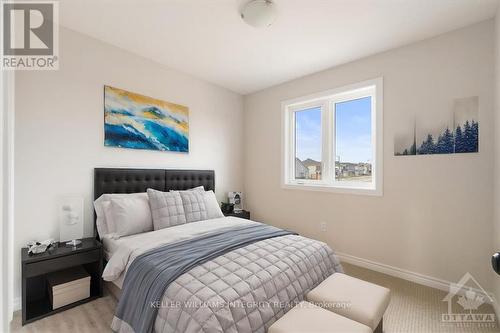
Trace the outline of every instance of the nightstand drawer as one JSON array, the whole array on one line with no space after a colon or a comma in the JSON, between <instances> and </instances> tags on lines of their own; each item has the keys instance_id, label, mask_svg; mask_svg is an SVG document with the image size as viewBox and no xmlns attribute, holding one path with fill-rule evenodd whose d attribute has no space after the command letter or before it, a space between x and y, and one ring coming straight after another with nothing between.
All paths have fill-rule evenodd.
<instances>
[{"instance_id":1,"label":"nightstand drawer","mask_svg":"<svg viewBox=\"0 0 500 333\"><path fill-rule=\"evenodd\" d=\"M63 269L71 267L85 264L93 262L100 260L100 250L91 250L93 251L82 252L51 259L44 260L39 262L29 263L25 265L25 277L30 277L39 275Z\"/></svg>"}]
</instances>

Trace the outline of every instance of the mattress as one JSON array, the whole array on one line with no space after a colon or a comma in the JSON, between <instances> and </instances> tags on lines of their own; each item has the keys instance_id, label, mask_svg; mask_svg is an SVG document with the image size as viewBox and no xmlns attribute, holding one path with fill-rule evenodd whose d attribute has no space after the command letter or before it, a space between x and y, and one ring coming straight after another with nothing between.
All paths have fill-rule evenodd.
<instances>
[{"instance_id":1,"label":"mattress","mask_svg":"<svg viewBox=\"0 0 500 333\"><path fill-rule=\"evenodd\" d=\"M256 242L225 254L204 263L179 276L165 291L154 325L154 331L159 332L264 332L291 307L304 299L306 293L332 274L342 270L338 260L331 249L324 243L296 235L289 235ZM147 233L122 238L108 243L111 256L103 274L104 280L118 283L125 276L127 269L136 257L150 250L168 243L185 240L233 225L243 225L256 222L230 217L186 224ZM119 331L130 332L129 327L125 327Z\"/></svg>"}]
</instances>

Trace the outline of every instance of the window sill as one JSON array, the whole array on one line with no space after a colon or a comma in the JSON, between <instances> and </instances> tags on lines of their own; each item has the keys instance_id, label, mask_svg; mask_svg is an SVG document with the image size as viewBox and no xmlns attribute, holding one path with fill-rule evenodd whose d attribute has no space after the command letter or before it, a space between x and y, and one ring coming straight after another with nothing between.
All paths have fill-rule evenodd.
<instances>
[{"instance_id":1,"label":"window sill","mask_svg":"<svg viewBox=\"0 0 500 333\"><path fill-rule=\"evenodd\" d=\"M383 196L382 188L362 187L356 187L351 185L347 186L337 185L319 184L303 183L305 184L289 183L283 183L281 187L284 189L296 190L313 191L326 192L342 194L364 195L373 196Z\"/></svg>"}]
</instances>

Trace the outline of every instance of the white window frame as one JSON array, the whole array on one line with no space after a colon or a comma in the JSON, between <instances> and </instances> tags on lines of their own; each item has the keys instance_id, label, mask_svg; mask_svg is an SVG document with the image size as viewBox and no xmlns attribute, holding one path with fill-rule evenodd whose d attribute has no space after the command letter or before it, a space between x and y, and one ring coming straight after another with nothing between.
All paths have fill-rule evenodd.
<instances>
[{"instance_id":1,"label":"white window frame","mask_svg":"<svg viewBox=\"0 0 500 333\"><path fill-rule=\"evenodd\" d=\"M383 77L365 81L334 89L310 95L292 99L282 102L282 163L281 186L286 189L295 189L381 196L383 195ZM372 161L372 183L335 180L335 163L336 149L334 140L335 136L335 104L369 96L371 97L372 141L373 152ZM322 122L321 126L322 136L322 180L300 179L295 179L295 112L315 107L322 107Z\"/></svg>"}]
</instances>

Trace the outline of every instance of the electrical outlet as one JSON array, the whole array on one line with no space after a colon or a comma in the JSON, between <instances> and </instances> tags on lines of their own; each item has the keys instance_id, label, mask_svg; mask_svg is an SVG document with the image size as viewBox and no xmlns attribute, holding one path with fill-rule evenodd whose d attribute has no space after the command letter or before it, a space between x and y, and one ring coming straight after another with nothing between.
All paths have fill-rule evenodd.
<instances>
[{"instance_id":1,"label":"electrical outlet","mask_svg":"<svg viewBox=\"0 0 500 333\"><path fill-rule=\"evenodd\" d=\"M325 222L320 222L320 229L322 232L326 232L327 230L327 223Z\"/></svg>"}]
</instances>

